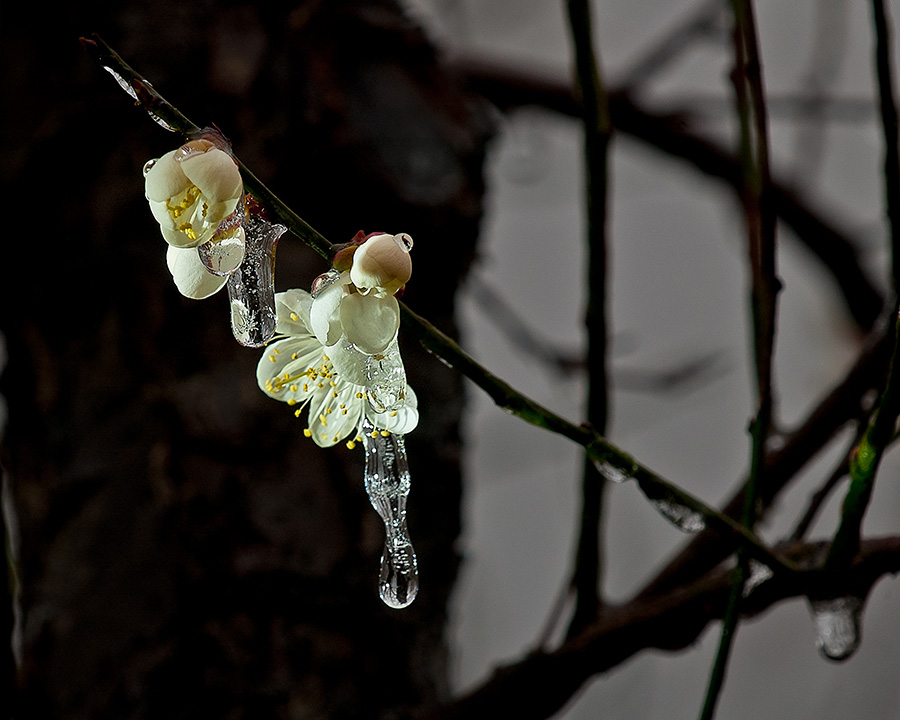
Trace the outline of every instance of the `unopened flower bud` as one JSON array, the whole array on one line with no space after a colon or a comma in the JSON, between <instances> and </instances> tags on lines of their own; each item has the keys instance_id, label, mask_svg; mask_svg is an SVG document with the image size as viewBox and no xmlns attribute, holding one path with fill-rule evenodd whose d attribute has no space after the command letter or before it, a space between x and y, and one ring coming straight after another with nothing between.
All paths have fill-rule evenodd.
<instances>
[{"instance_id":1,"label":"unopened flower bud","mask_svg":"<svg viewBox=\"0 0 900 720\"><path fill-rule=\"evenodd\" d=\"M411 274L411 259L409 253L413 243L409 234L402 233L397 235L384 234L371 237L356 249L352 259L352 266L350 270L350 280L364 295L371 291L379 297L392 296L409 281Z\"/></svg>"}]
</instances>

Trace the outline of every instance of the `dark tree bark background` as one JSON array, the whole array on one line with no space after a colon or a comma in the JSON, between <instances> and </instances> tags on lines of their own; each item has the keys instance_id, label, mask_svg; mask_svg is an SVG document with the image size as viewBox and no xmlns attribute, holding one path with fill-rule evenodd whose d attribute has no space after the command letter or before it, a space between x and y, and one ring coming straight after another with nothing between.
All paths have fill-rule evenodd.
<instances>
[{"instance_id":1,"label":"dark tree bark background","mask_svg":"<svg viewBox=\"0 0 900 720\"><path fill-rule=\"evenodd\" d=\"M0 385L9 410L1 457L21 533L20 599L24 622L19 718L378 718L404 707L428 707L448 694L444 619L459 560L453 544L459 532L461 378L408 342L403 348L411 385L419 392L421 422L407 443L413 479L409 527L420 558L421 592L411 608L394 612L380 603L376 585L383 527L364 495L361 451L321 450L302 437L303 423L256 388L255 365L262 352L238 346L231 336L225 293L202 302L182 299L165 270L165 244L143 198L142 165L182 142L151 123L80 48L78 38L96 31L196 123L217 125L233 142L236 154L289 205L333 242L348 241L359 229L410 233L415 239L415 272L405 300L442 329L454 333L454 292L474 253L481 208L483 147L491 131L488 109L441 67L426 39L392 0L187 3L93 3L89 8L6 2L0 7L3 65L0 164L8 221L0 287L0 324L9 357ZM286 235L278 249L277 290L306 286L326 267L311 251Z\"/></svg>"}]
</instances>

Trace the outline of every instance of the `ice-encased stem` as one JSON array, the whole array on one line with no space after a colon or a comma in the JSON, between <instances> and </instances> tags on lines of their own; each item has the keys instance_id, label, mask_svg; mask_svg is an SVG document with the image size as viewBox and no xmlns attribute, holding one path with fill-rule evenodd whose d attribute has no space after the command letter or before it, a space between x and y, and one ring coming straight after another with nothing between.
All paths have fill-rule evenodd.
<instances>
[{"instance_id":1,"label":"ice-encased stem","mask_svg":"<svg viewBox=\"0 0 900 720\"><path fill-rule=\"evenodd\" d=\"M406 504L410 486L410 479L403 435L391 434L383 435L366 419L363 424L363 440L366 454L365 477L365 487L371 503L382 519L385 527L385 540L379 580L379 594L384 603L393 608L407 607L415 598L418 590L418 576L416 556L407 530L406 513Z\"/></svg>"},{"instance_id":2,"label":"ice-encased stem","mask_svg":"<svg viewBox=\"0 0 900 720\"><path fill-rule=\"evenodd\" d=\"M276 319L274 297L274 261L275 249L279 238L286 230L285 226L271 223L256 215L251 214L244 220L245 250L244 258L239 268L228 277L227 286L230 301L232 330L235 338L242 346L260 347L266 344L274 335Z\"/></svg>"}]
</instances>

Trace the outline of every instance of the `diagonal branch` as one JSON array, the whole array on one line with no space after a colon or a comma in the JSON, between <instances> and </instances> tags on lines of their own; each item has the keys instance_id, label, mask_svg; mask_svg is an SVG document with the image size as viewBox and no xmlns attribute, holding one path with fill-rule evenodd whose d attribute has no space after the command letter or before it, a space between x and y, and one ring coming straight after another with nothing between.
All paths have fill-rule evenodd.
<instances>
[{"instance_id":1,"label":"diagonal branch","mask_svg":"<svg viewBox=\"0 0 900 720\"><path fill-rule=\"evenodd\" d=\"M575 425L530 399L490 372L462 350L455 341L409 309L404 303L400 303L402 323L425 348L475 382L501 407L530 423L567 438L583 446L589 457L637 481L641 491L651 498L666 497L701 516L709 527L732 539L737 546L746 548L749 555L773 569L776 573L791 574L796 569L779 557L756 536L731 519L664 479L611 443L589 426ZM149 83L135 72L98 37L91 40L82 39L82 43L104 67L110 68L123 88L148 87L152 94L144 100L137 94L138 105L156 118L161 111L166 123L175 122L167 130L189 134L199 129L153 90ZM304 242L322 256L331 259L329 251L335 247L303 221L247 170L247 188L256 194ZM122 78L130 85L124 86Z\"/></svg>"}]
</instances>

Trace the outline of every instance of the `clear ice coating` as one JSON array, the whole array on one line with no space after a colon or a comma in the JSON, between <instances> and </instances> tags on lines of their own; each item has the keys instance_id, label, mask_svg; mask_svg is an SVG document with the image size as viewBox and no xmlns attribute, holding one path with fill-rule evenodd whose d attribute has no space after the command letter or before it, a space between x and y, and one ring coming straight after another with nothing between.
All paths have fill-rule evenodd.
<instances>
[{"instance_id":1,"label":"clear ice coating","mask_svg":"<svg viewBox=\"0 0 900 720\"><path fill-rule=\"evenodd\" d=\"M222 236L218 236L198 246L198 255L201 261L210 273L219 276L227 276L234 272L241 265L245 252L245 232L237 231Z\"/></svg>"},{"instance_id":2,"label":"clear ice coating","mask_svg":"<svg viewBox=\"0 0 900 720\"><path fill-rule=\"evenodd\" d=\"M383 353L367 356L365 367L365 383L367 390L367 399L370 406L374 411L380 413L398 410L404 405L407 385L404 365L401 358L398 344L395 338Z\"/></svg>"},{"instance_id":3,"label":"clear ice coating","mask_svg":"<svg viewBox=\"0 0 900 720\"><path fill-rule=\"evenodd\" d=\"M657 511L678 528L684 532L691 533L699 532L705 529L706 525L705 519L701 513L689 507L682 502L667 488L654 485L645 486L642 482L639 487Z\"/></svg>"},{"instance_id":4,"label":"clear ice coating","mask_svg":"<svg viewBox=\"0 0 900 720\"><path fill-rule=\"evenodd\" d=\"M245 218L243 225L245 237L244 259L238 269L228 276L227 287L231 310L231 324L234 337L242 345L250 347L262 347L274 336L276 319L274 295L274 265L275 251L279 238L287 230L284 226L271 223L257 215L251 214Z\"/></svg>"},{"instance_id":5,"label":"clear ice coating","mask_svg":"<svg viewBox=\"0 0 900 720\"><path fill-rule=\"evenodd\" d=\"M669 499L656 498L650 500L652 504L658 511L662 515L683 532L694 533L704 530L706 526L705 520L702 514L694 510L679 502Z\"/></svg>"},{"instance_id":6,"label":"clear ice coating","mask_svg":"<svg viewBox=\"0 0 900 720\"><path fill-rule=\"evenodd\" d=\"M103 66L103 69L111 74L122 89L132 97L133 99L138 100L137 94L131 84L114 69L108 66Z\"/></svg>"},{"instance_id":7,"label":"clear ice coating","mask_svg":"<svg viewBox=\"0 0 900 720\"><path fill-rule=\"evenodd\" d=\"M312 284L310 293L313 299L317 298L323 291L335 283L340 278L341 273L333 268L332 268L314 279Z\"/></svg>"},{"instance_id":8,"label":"clear ice coating","mask_svg":"<svg viewBox=\"0 0 900 720\"><path fill-rule=\"evenodd\" d=\"M768 566L751 558L748 563L749 567L749 576L745 581L742 593L743 598L747 598L755 589L774 576L774 572Z\"/></svg>"},{"instance_id":9,"label":"clear ice coating","mask_svg":"<svg viewBox=\"0 0 900 720\"><path fill-rule=\"evenodd\" d=\"M819 599L810 599L809 603L817 636L816 643L823 656L830 660L841 661L848 659L859 647L861 634L861 617L864 600L856 595L835 598Z\"/></svg>"},{"instance_id":10,"label":"clear ice coating","mask_svg":"<svg viewBox=\"0 0 900 720\"><path fill-rule=\"evenodd\" d=\"M630 479L632 475L606 461L596 460L594 465L598 472L607 480L614 483L622 483Z\"/></svg>"},{"instance_id":11,"label":"clear ice coating","mask_svg":"<svg viewBox=\"0 0 900 720\"><path fill-rule=\"evenodd\" d=\"M418 591L418 576L416 556L408 533L406 519L406 504L410 486L410 479L403 436L394 434L382 435L366 418L363 423L363 439L366 457L365 476L365 487L371 503L382 519L385 527L385 542L381 562L379 585L379 594L384 603L393 608L403 608L412 603Z\"/></svg>"}]
</instances>

